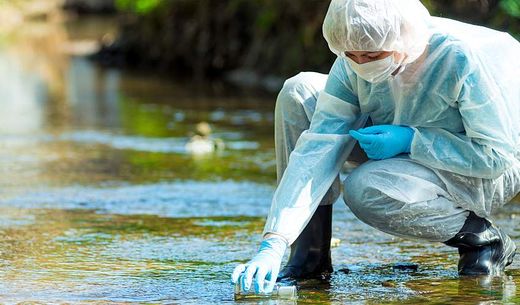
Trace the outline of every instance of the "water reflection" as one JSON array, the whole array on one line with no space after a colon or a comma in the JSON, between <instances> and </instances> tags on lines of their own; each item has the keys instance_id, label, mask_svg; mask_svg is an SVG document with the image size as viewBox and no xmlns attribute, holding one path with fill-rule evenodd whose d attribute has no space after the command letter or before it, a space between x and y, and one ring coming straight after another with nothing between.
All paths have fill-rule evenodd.
<instances>
[{"instance_id":1,"label":"water reflection","mask_svg":"<svg viewBox=\"0 0 520 305\"><path fill-rule=\"evenodd\" d=\"M63 25L42 23L27 24L8 36L0 51L0 148L0 185L10 187L5 192L38 186L53 185L92 184L133 181L146 182L174 179L247 179L272 181L274 174L274 156L272 152L272 100L252 95L230 94L219 86L205 87L174 82L152 75L145 76L100 67L84 57L68 54L71 45L86 41L95 41L114 30L114 22L88 20L83 24L76 20ZM208 121L214 130L214 138L225 140L225 151L217 150L201 158L190 158L186 145L200 121ZM248 154L250 150L258 154ZM214 113L222 114L215 118Z\"/></svg>"},{"instance_id":2,"label":"water reflection","mask_svg":"<svg viewBox=\"0 0 520 305\"><path fill-rule=\"evenodd\" d=\"M256 250L249 246L259 238L263 217L213 216L172 218L153 215L121 215L78 209L34 209L22 211L4 206L0 211L3 216L2 220L11 219L6 227L0 228L0 245L2 252L0 259L0 300L10 303L32 300L43 300L50 302L77 300L82 303L90 301L206 304L216 302L223 304L233 304L233 291L227 275L236 263L250 256ZM341 271L336 264L336 270L328 280L311 280L300 282L298 304L413 304L424 303L447 304L488 304L492 303L517 304L519 300L516 295L517 273L497 278L459 278L450 271L432 272L426 264L421 264L418 272L410 273L396 272L391 264L365 264L348 265L349 272ZM243 300L236 304L294 304L279 300ZM361 261L371 256L370 252L355 257ZM396 258L407 254L392 253ZM357 228L359 223L346 221Z\"/></svg>"},{"instance_id":3,"label":"water reflection","mask_svg":"<svg viewBox=\"0 0 520 305\"><path fill-rule=\"evenodd\" d=\"M84 58L77 57L72 59L67 75L67 100L72 108L74 125L78 127L85 126L121 127L121 122L119 104L119 94L120 72L113 70L102 70L90 61Z\"/></svg>"},{"instance_id":4,"label":"water reflection","mask_svg":"<svg viewBox=\"0 0 520 305\"><path fill-rule=\"evenodd\" d=\"M427 302L433 298L439 302L454 304L494 304L498 303L503 304L518 304L519 299L516 294L516 285L515 278L511 274L498 277L477 276L475 277L459 277L440 281L436 280L430 281L425 280L411 281L407 285L418 291L423 292L424 296L409 299L404 302L406 304L415 304L421 302Z\"/></svg>"},{"instance_id":5,"label":"water reflection","mask_svg":"<svg viewBox=\"0 0 520 305\"><path fill-rule=\"evenodd\" d=\"M4 49L0 48L0 92L1 96L0 127L0 133L5 134L27 134L36 133L40 131L44 124L44 109L48 100L48 92L42 77L29 71L25 71L19 64L19 59L12 54L6 53Z\"/></svg>"},{"instance_id":6,"label":"water reflection","mask_svg":"<svg viewBox=\"0 0 520 305\"><path fill-rule=\"evenodd\" d=\"M73 120L75 128L85 126L121 127L121 122L119 104L119 72L111 70L102 71L85 58L76 58L71 60L66 83L66 103L54 101L46 81L43 77L34 71L28 71L21 66L20 61L27 60L5 52L5 50L0 49L0 91L2 95L0 118L0 134L37 134L46 129L54 129L69 122L69 118ZM60 110L56 109L56 104L61 104Z\"/></svg>"}]
</instances>

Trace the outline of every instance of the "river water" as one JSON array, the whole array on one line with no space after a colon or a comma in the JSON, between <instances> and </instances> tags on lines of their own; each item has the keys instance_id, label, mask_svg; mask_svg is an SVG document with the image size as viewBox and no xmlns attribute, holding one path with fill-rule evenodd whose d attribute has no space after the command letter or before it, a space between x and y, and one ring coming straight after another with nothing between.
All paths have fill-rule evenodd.
<instances>
[{"instance_id":1,"label":"river water","mask_svg":"<svg viewBox=\"0 0 520 305\"><path fill-rule=\"evenodd\" d=\"M273 137L274 95L216 84L197 85L187 81L173 81L149 72L131 72L99 67L82 55L81 49L97 39L116 32L114 21L109 19L81 19L59 24L27 24L13 31L3 32L0 43L0 303L59 303L126 304L130 303L167 304L295 304L291 302L258 300L234 301L229 276L234 266L255 254L275 184L275 164ZM497 278L458 278L456 271L457 252L440 244L421 243L393 237L377 231L358 221L340 200L335 206L333 235L342 241L332 252L335 271L329 280L300 282L298 304L418 304L483 304L520 303L515 287L520 284L519 263L514 263L505 276ZM186 147L199 122L208 122L213 130L212 136L225 142L225 149L206 155L190 154ZM520 207L512 202L495 218L517 241L520 237L518 222ZM394 268L396 263L411 265L418 270L404 271Z\"/></svg>"}]
</instances>

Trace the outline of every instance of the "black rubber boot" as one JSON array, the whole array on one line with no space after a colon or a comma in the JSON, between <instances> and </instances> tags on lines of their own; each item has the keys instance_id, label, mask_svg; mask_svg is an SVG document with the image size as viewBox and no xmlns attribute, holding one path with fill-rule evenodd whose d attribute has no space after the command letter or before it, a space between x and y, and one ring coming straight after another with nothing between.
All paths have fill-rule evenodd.
<instances>
[{"instance_id":1,"label":"black rubber boot","mask_svg":"<svg viewBox=\"0 0 520 305\"><path fill-rule=\"evenodd\" d=\"M291 246L291 251L289 259L286 265L279 274L278 281L283 281L300 279L319 278L332 272L331 255L330 251L332 224L332 204L318 207L308 224L296 240Z\"/></svg>"},{"instance_id":2,"label":"black rubber boot","mask_svg":"<svg viewBox=\"0 0 520 305\"><path fill-rule=\"evenodd\" d=\"M457 247L460 255L458 266L459 275L501 275L505 267L511 264L516 250L516 246L509 236L491 222L484 218L479 217L471 211L462 229L452 238L444 243L449 246Z\"/></svg>"}]
</instances>

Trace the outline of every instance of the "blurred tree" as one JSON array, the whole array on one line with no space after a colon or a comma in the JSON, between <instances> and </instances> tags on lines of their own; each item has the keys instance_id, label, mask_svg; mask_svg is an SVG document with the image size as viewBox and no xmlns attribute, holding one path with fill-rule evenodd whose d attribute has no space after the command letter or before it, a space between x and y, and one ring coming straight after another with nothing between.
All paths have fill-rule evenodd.
<instances>
[{"instance_id":1,"label":"blurred tree","mask_svg":"<svg viewBox=\"0 0 520 305\"><path fill-rule=\"evenodd\" d=\"M424 2L429 9L432 15L451 18L467 22L491 27L500 30L509 32L518 39L520 38L520 0L429 0Z\"/></svg>"},{"instance_id":2,"label":"blurred tree","mask_svg":"<svg viewBox=\"0 0 520 305\"><path fill-rule=\"evenodd\" d=\"M63 9L70 11L73 11L79 14L111 14L116 13L115 0L61 0Z\"/></svg>"},{"instance_id":3,"label":"blurred tree","mask_svg":"<svg viewBox=\"0 0 520 305\"><path fill-rule=\"evenodd\" d=\"M107 64L126 65L153 68L182 75L194 75L199 79L218 76L237 69L252 71L261 75L270 74L288 76L302 70L328 71L334 57L328 49L321 32L321 25L330 0L128 0L116 0L117 7L127 15L122 24L121 36L114 44L106 46L98 58ZM422 0L433 15L457 19L463 21L487 26L512 33L515 37L520 37L520 0Z\"/></svg>"},{"instance_id":4,"label":"blurred tree","mask_svg":"<svg viewBox=\"0 0 520 305\"><path fill-rule=\"evenodd\" d=\"M504 0L500 2L500 4L501 8L510 15L517 18L520 18L520 1L516 0Z\"/></svg>"}]
</instances>

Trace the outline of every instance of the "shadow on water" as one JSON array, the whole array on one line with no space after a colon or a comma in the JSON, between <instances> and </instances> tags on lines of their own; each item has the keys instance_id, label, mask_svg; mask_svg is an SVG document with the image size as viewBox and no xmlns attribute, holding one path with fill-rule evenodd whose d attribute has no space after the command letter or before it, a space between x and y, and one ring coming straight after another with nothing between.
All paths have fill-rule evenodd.
<instances>
[{"instance_id":1,"label":"shadow on water","mask_svg":"<svg viewBox=\"0 0 520 305\"><path fill-rule=\"evenodd\" d=\"M274 188L275 170L272 133L274 96L239 91L217 84L203 86L163 79L157 76L101 68L72 51L114 31L113 20L68 21L64 24L29 24L12 33L2 35L0 46L0 177L0 303L34 302L51 303L103 303L234 304L229 275L235 265L248 259L255 253ZM299 304L448 304L520 303L516 293L520 269L515 262L506 276L492 279L459 278L456 273L457 253L444 245L403 240L376 231L358 221L339 201L335 207L333 235L342 242L332 250L335 271L328 280L299 282ZM226 148L208 154L193 155L185 148L199 122L208 122L213 129L212 137L223 140ZM497 215L497 220L517 241L520 236L518 224L519 205L510 204ZM295 304L276 300L244 300L237 304Z\"/></svg>"}]
</instances>

